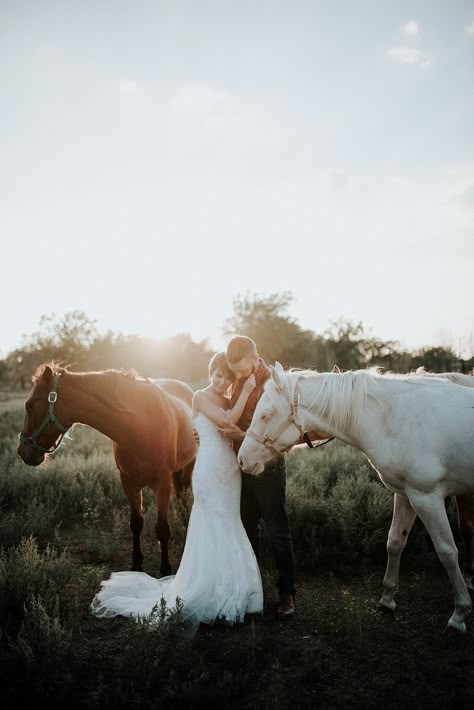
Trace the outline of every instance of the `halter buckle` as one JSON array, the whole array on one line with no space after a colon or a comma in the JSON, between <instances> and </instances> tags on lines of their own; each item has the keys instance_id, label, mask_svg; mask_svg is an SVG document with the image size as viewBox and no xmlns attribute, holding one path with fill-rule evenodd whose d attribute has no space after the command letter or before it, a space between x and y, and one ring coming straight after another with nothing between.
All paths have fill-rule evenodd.
<instances>
[{"instance_id":1,"label":"halter buckle","mask_svg":"<svg viewBox=\"0 0 474 710\"><path fill-rule=\"evenodd\" d=\"M50 391L48 395L48 403L56 403L57 399L57 392L53 391Z\"/></svg>"}]
</instances>

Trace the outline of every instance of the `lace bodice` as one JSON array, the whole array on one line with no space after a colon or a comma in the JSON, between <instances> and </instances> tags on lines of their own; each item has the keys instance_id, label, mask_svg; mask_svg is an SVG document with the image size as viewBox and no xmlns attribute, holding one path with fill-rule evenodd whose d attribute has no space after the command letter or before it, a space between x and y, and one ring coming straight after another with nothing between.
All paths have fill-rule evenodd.
<instances>
[{"instance_id":1,"label":"lace bodice","mask_svg":"<svg viewBox=\"0 0 474 710\"><path fill-rule=\"evenodd\" d=\"M230 439L226 439L218 430L216 425L205 415L201 412L198 412L194 418L194 425L200 436L200 444L205 443L206 446L211 445L222 448L225 453L225 449L233 450L232 444Z\"/></svg>"},{"instance_id":2,"label":"lace bodice","mask_svg":"<svg viewBox=\"0 0 474 710\"><path fill-rule=\"evenodd\" d=\"M234 511L236 506L240 505L241 474L231 442L219 433L215 424L208 419L203 413L198 412L194 419L194 425L200 437L199 449L193 473L193 494L206 508L221 512L230 509Z\"/></svg>"}]
</instances>

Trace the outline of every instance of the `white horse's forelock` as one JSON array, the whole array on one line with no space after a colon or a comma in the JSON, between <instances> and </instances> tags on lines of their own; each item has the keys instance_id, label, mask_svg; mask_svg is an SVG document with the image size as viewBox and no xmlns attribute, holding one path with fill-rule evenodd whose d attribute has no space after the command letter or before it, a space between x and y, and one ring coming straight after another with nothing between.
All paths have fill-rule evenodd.
<instances>
[{"instance_id":1,"label":"white horse's forelock","mask_svg":"<svg viewBox=\"0 0 474 710\"><path fill-rule=\"evenodd\" d=\"M273 405L279 413L284 414L281 407L281 390L273 378L266 381L264 385L264 392L268 394ZM285 400L291 401L292 397L292 394L289 388L289 383L285 373L280 373L279 375L281 379L281 387L283 387L286 395Z\"/></svg>"}]
</instances>

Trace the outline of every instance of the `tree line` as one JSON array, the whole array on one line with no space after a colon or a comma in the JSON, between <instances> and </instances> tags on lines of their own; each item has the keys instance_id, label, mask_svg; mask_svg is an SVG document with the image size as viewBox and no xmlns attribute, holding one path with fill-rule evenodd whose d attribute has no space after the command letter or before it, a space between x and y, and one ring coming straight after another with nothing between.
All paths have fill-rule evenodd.
<instances>
[{"instance_id":1,"label":"tree line","mask_svg":"<svg viewBox=\"0 0 474 710\"><path fill-rule=\"evenodd\" d=\"M321 334L301 328L289 312L293 297L290 292L274 293L266 297L247 292L234 298L233 313L222 325L222 335L244 334L254 339L263 358L271 364L277 360L286 368L292 367L328 371L336 365L342 370L363 368L376 365L393 372L409 372L421 366L432 372L454 371L471 372L474 366L474 359L462 360L450 347L427 347L412 351L403 350L396 341L384 341L367 333L362 323L340 320L334 322ZM164 377L181 379L197 387L206 381L208 361L214 352L207 338L196 343L188 333L181 333L159 340L109 331L104 334L98 332L95 321L82 311L76 310L61 316L54 314L41 317L38 330L26 338L22 346L9 353L0 362L0 386L29 390L32 375L39 364L53 360L69 366L76 371L90 371L108 369L134 369L142 376L155 378Z\"/></svg>"}]
</instances>

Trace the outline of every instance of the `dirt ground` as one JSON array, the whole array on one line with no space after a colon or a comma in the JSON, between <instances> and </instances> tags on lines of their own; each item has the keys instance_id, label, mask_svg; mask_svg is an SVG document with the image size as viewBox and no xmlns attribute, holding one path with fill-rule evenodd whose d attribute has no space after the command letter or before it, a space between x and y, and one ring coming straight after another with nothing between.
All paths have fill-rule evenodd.
<instances>
[{"instance_id":1,"label":"dirt ground","mask_svg":"<svg viewBox=\"0 0 474 710\"><path fill-rule=\"evenodd\" d=\"M394 615L386 615L378 609L377 601L380 595L381 576L375 575L367 579L338 582L332 578L312 578L300 582L297 599L297 613L293 619L283 622L275 619L270 606L262 618L255 620L255 667L254 682L246 699L247 707L310 708L409 708L474 708L474 630L471 625L464 638L446 629L446 623L452 612L452 596L449 583L442 570L434 566L433 577L426 572L403 577L398 609ZM210 643L219 645L219 629L210 632ZM223 639L231 644L229 653L236 653L236 645L227 632Z\"/></svg>"},{"instance_id":2,"label":"dirt ground","mask_svg":"<svg viewBox=\"0 0 474 710\"><path fill-rule=\"evenodd\" d=\"M474 619L469 620L467 633L462 635L447 629L447 622L452 612L453 600L449 580L436 559L430 559L423 569L405 569L402 575L395 614L381 612L377 604L381 592L382 568L365 577L340 580L330 575L308 576L299 579L294 617L283 621L276 618L274 610L276 600L271 573L264 572L265 612L232 628L225 626L201 627L193 643L193 650L204 658L208 685L207 696L184 700L178 695L166 704L167 708L246 708L260 710L363 708L465 710L474 708ZM107 620L107 633L102 626L100 644L110 644L110 653L125 627L122 619ZM90 630L95 635L102 620L91 619ZM226 676L234 678L230 683L225 683Z\"/></svg>"}]
</instances>

